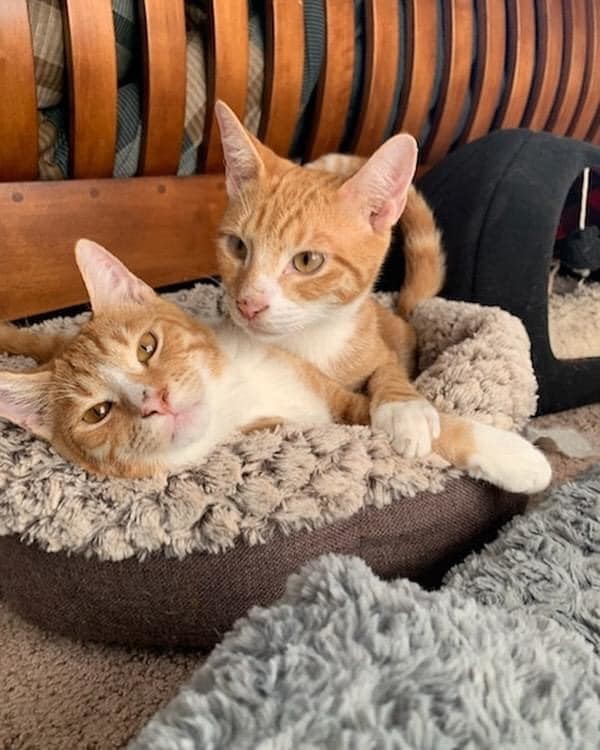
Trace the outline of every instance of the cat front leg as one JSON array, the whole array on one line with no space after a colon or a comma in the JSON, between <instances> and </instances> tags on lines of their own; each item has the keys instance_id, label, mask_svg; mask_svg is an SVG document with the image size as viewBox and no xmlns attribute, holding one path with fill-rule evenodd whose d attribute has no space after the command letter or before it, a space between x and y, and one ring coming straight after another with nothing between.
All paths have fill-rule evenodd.
<instances>
[{"instance_id":1,"label":"cat front leg","mask_svg":"<svg viewBox=\"0 0 600 750\"><path fill-rule=\"evenodd\" d=\"M371 398L370 407L371 424L373 428L384 431L391 437L393 448L403 456L409 458L423 457L431 453L433 441L440 436L440 421L438 412L429 402L420 395L409 380L405 370L394 360L376 369L368 382L368 392Z\"/></svg>"},{"instance_id":2,"label":"cat front leg","mask_svg":"<svg viewBox=\"0 0 600 750\"><path fill-rule=\"evenodd\" d=\"M305 384L326 403L331 417L335 422L353 425L370 425L370 401L364 394L350 390L324 373L312 364L289 353L278 350L278 356L286 359L303 379Z\"/></svg>"}]
</instances>

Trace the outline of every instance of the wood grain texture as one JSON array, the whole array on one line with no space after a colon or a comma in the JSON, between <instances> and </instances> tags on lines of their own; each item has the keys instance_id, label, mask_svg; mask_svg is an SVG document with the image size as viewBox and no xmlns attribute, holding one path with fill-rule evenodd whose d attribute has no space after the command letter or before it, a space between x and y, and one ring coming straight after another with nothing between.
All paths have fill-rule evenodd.
<instances>
[{"instance_id":1,"label":"wood grain texture","mask_svg":"<svg viewBox=\"0 0 600 750\"><path fill-rule=\"evenodd\" d=\"M563 0L536 0L537 53L533 89L523 119L522 125L536 131L545 128L553 106L561 77L561 73L564 37Z\"/></svg>"},{"instance_id":2,"label":"wood grain texture","mask_svg":"<svg viewBox=\"0 0 600 750\"><path fill-rule=\"evenodd\" d=\"M213 240L226 200L223 176L194 176L190 177L140 177L122 180L118 179L23 183L0 183L0 212L3 228L3 251L0 255L0 277L3 283L0 298L0 319L14 319L81 303L86 297L75 263L73 251L76 240L85 237L98 241L121 258L129 268L153 286L161 286L210 275L215 272Z\"/></svg>"},{"instance_id":3,"label":"wood grain texture","mask_svg":"<svg viewBox=\"0 0 600 750\"><path fill-rule=\"evenodd\" d=\"M355 53L355 29L354 8L352 0L324 0L324 5L326 29L324 61L317 92L315 106L312 118L306 158L312 160L324 154L338 150L345 131L352 90Z\"/></svg>"},{"instance_id":4,"label":"wood grain texture","mask_svg":"<svg viewBox=\"0 0 600 750\"><path fill-rule=\"evenodd\" d=\"M268 0L266 4L265 73L263 92L261 120L257 136L277 153L283 156L288 155L300 113L304 65L304 7L303 0Z\"/></svg>"},{"instance_id":5,"label":"wood grain texture","mask_svg":"<svg viewBox=\"0 0 600 750\"><path fill-rule=\"evenodd\" d=\"M31 37L26 0L3 0L0 4L0 180L17 179L25 180L36 179L38 174L38 134L34 69Z\"/></svg>"},{"instance_id":6,"label":"wood grain texture","mask_svg":"<svg viewBox=\"0 0 600 750\"><path fill-rule=\"evenodd\" d=\"M596 2L587 2L586 7L586 21L587 51L584 72L584 79L580 98L567 132L569 136L580 139L585 138L593 121L594 115L600 106L600 80L599 76L600 64L600 4Z\"/></svg>"},{"instance_id":7,"label":"wood grain texture","mask_svg":"<svg viewBox=\"0 0 600 750\"><path fill-rule=\"evenodd\" d=\"M547 124L547 129L559 135L566 134L575 113L576 108L581 95L584 76L587 50L586 15L585 6L590 0L563 0L564 16L564 35L563 58L558 91Z\"/></svg>"},{"instance_id":8,"label":"wood grain texture","mask_svg":"<svg viewBox=\"0 0 600 750\"><path fill-rule=\"evenodd\" d=\"M186 36L184 4L183 0L140 0L139 4L141 20L144 77L143 112L143 130L139 173L146 175L164 175L176 173L180 157L185 114L186 80Z\"/></svg>"},{"instance_id":9,"label":"wood grain texture","mask_svg":"<svg viewBox=\"0 0 600 750\"><path fill-rule=\"evenodd\" d=\"M461 142L468 142L485 134L490 130L499 101L504 79L506 44L506 4L497 0L476 0L477 14L477 60L472 102L470 115L461 138Z\"/></svg>"},{"instance_id":10,"label":"wood grain texture","mask_svg":"<svg viewBox=\"0 0 600 750\"><path fill-rule=\"evenodd\" d=\"M535 6L533 0L506 0L507 24L507 48L506 81L494 125L498 128L515 128L521 125L533 83L536 54L536 27Z\"/></svg>"},{"instance_id":11,"label":"wood grain texture","mask_svg":"<svg viewBox=\"0 0 600 750\"><path fill-rule=\"evenodd\" d=\"M467 91L469 86L472 64L471 53L475 28L474 8L471 0L443 0L445 37L444 42L444 68L440 98L436 107L431 132L424 150L424 159L426 163L436 163L447 154L452 144L459 135L457 131L465 104Z\"/></svg>"},{"instance_id":12,"label":"wood grain texture","mask_svg":"<svg viewBox=\"0 0 600 750\"><path fill-rule=\"evenodd\" d=\"M365 75L360 112L351 150L358 155L369 155L383 142L391 114L397 77L400 48L400 25L398 0L365 0L366 24L366 43L365 52L366 58Z\"/></svg>"},{"instance_id":13,"label":"wood grain texture","mask_svg":"<svg viewBox=\"0 0 600 750\"><path fill-rule=\"evenodd\" d=\"M395 132L408 132L418 139L424 127L431 105L438 51L437 37L438 31L438 0L406 0L406 32L407 46L405 54L406 66L403 86L396 124L394 128Z\"/></svg>"},{"instance_id":14,"label":"wood grain texture","mask_svg":"<svg viewBox=\"0 0 600 750\"><path fill-rule=\"evenodd\" d=\"M208 3L210 28L207 50L207 96L205 124L202 144L199 157L199 170L209 173L221 172L223 168L223 157L218 128L214 114L214 105L217 99L224 100L237 115L243 119L246 103L248 80L249 49L248 8L247 0L212 0Z\"/></svg>"},{"instance_id":15,"label":"wood grain texture","mask_svg":"<svg viewBox=\"0 0 600 750\"><path fill-rule=\"evenodd\" d=\"M64 13L66 58L70 95L69 105L70 121L70 174L77 178L92 178L112 176L115 154L117 123L117 71L115 38L111 4L110 0L96 0L92 8L79 0L64 0Z\"/></svg>"}]
</instances>

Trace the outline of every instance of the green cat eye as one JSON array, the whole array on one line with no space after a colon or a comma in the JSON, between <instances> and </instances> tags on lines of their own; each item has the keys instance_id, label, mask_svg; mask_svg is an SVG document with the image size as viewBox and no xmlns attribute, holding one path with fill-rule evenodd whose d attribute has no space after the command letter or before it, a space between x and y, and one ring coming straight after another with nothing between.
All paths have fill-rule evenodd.
<instances>
[{"instance_id":1,"label":"green cat eye","mask_svg":"<svg viewBox=\"0 0 600 750\"><path fill-rule=\"evenodd\" d=\"M95 405L86 411L83 415L83 421L89 424L97 424L106 418L110 412L113 404L109 400Z\"/></svg>"},{"instance_id":2,"label":"green cat eye","mask_svg":"<svg viewBox=\"0 0 600 750\"><path fill-rule=\"evenodd\" d=\"M152 332L147 332L139 339L137 350L137 358L139 362L144 363L148 362L156 351L158 344L157 339Z\"/></svg>"},{"instance_id":3,"label":"green cat eye","mask_svg":"<svg viewBox=\"0 0 600 750\"><path fill-rule=\"evenodd\" d=\"M301 273L307 274L312 273L319 269L323 264L325 260L325 257L322 253L310 251L305 251L295 255L292 260L292 264L295 270Z\"/></svg>"},{"instance_id":4,"label":"green cat eye","mask_svg":"<svg viewBox=\"0 0 600 750\"><path fill-rule=\"evenodd\" d=\"M233 257L241 261L243 261L247 258L248 252L247 248L243 240L237 236L233 235L227 235L227 241L228 247L230 252Z\"/></svg>"}]
</instances>

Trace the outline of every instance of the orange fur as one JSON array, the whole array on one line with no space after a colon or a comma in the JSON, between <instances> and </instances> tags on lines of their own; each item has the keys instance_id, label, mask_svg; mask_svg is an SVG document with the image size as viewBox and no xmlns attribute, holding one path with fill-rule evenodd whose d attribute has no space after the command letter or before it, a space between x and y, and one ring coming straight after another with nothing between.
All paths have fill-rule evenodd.
<instances>
[{"instance_id":1,"label":"orange fur","mask_svg":"<svg viewBox=\"0 0 600 750\"><path fill-rule=\"evenodd\" d=\"M398 301L398 311L406 320L411 316L417 304L438 294L443 286L445 271L444 255L442 249L441 235L432 212L424 197L412 186L400 222L404 240L405 277Z\"/></svg>"},{"instance_id":2,"label":"orange fur","mask_svg":"<svg viewBox=\"0 0 600 750\"><path fill-rule=\"evenodd\" d=\"M25 354L41 364L46 363L63 350L70 341L70 337L63 334L49 335L27 328L20 328L9 323L0 321L0 349L10 354Z\"/></svg>"},{"instance_id":3,"label":"orange fur","mask_svg":"<svg viewBox=\"0 0 600 750\"><path fill-rule=\"evenodd\" d=\"M228 109L219 104L217 112L222 131L230 200L221 224L217 258L232 319L255 336L269 340L306 358L348 388L368 387L373 414L379 405L391 402L423 401L410 381L413 367L416 338L410 325L377 304L369 296L387 253L393 227L400 215L406 215L406 282L400 297L400 306L408 315L419 301L438 292L444 273L439 233L427 204L411 184L417 151L408 135L389 140L367 163L354 157L328 156L305 169L278 157L248 134ZM338 317L341 328L351 326L353 330L341 347L327 358L309 348L313 330ZM295 253L316 252L326 258L321 268L305 276L290 265ZM268 300L268 305L254 317L245 316L246 298ZM341 165L337 175L320 167L336 168L338 161Z\"/></svg>"},{"instance_id":4,"label":"orange fur","mask_svg":"<svg viewBox=\"0 0 600 750\"><path fill-rule=\"evenodd\" d=\"M370 424L388 433L396 450L409 457L423 456L433 450L459 468L511 490L537 491L549 482L550 468L542 455L517 436L458 417L440 415L417 391L410 379L414 372L416 336L407 319L419 302L438 293L443 282L444 262L440 234L429 206L411 184L416 165L417 143L409 135L397 135L387 141L367 160L331 154L304 168L278 157L249 134L226 105L217 102L216 113L220 125L226 165L226 182L230 200L222 222L217 256L231 319L254 337L272 342L304 358L346 388L365 389L370 399ZM399 220L404 234L405 282L399 295L398 316L380 306L370 295L390 244L392 231Z\"/></svg>"},{"instance_id":5,"label":"orange fur","mask_svg":"<svg viewBox=\"0 0 600 750\"><path fill-rule=\"evenodd\" d=\"M409 189L405 208L398 225L403 235L403 251L405 262L405 276L404 283L400 291L397 308L401 316L408 320L418 303L438 294L444 284L445 264L441 233L437 225L432 211L425 198L413 185ZM352 176L367 162L366 158L352 155L340 154L328 154L306 165L308 169L317 169L331 172L345 178ZM393 347L397 339L395 335L388 343Z\"/></svg>"},{"instance_id":6,"label":"orange fur","mask_svg":"<svg viewBox=\"0 0 600 750\"><path fill-rule=\"evenodd\" d=\"M552 472L544 456L519 436L458 417L440 414L417 392L411 381L415 362L416 336L408 321L377 304L370 294L387 252L393 228L399 219L403 230L406 266L405 283L399 295L398 311L407 318L419 302L439 292L443 279L444 263L440 235L425 199L410 185L416 164L416 144L410 136L398 135L386 142L365 162L352 157L330 155L304 169L278 157L248 134L226 105L217 102L216 114L220 124L226 164L226 182L230 199L221 228L218 258L231 319L258 339L271 341L308 361L347 388L366 390L370 399L371 426L389 433L394 447L405 456L424 456L432 450L474 477L484 479L511 491L537 492L547 486Z\"/></svg>"},{"instance_id":7,"label":"orange fur","mask_svg":"<svg viewBox=\"0 0 600 750\"><path fill-rule=\"evenodd\" d=\"M230 389L239 389L240 377L235 374L235 351L243 360L246 336L236 331L233 339L226 329L216 331L187 315L181 308L158 297L150 288L134 277L117 260L92 243L83 240L84 248L78 259L92 299L94 315L75 335L51 335L18 328L7 324L0 324L0 350L30 356L46 363L28 372L0 372L0 414L49 441L62 455L96 474L134 478L143 477L178 467L181 456L188 463L186 451L199 445L205 451L226 434L217 425L230 407ZM286 391L289 375L305 385L292 391L290 401L311 392L318 400L315 413L332 419L364 424L368 419L368 399L345 389L308 363L274 347L259 347L258 356L252 360L277 382L284 378ZM238 398L225 423L232 429L247 431L266 427L287 420L285 402L282 417L270 417L269 391L259 387ZM98 405L111 404L106 418L90 424L84 416ZM137 357L139 344L149 336L157 345L146 362ZM227 367L228 379L218 386ZM253 393L264 400L253 403Z\"/></svg>"}]
</instances>

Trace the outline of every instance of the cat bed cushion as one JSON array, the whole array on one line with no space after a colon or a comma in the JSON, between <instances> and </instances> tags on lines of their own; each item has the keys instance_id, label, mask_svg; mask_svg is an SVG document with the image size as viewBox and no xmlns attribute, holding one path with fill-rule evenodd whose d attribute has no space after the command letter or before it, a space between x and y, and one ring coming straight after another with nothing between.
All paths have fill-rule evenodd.
<instances>
[{"instance_id":1,"label":"cat bed cushion","mask_svg":"<svg viewBox=\"0 0 600 750\"><path fill-rule=\"evenodd\" d=\"M524 499L464 477L434 457L421 461L403 459L394 452L386 435L364 427L333 425L303 429L293 426L235 436L215 450L201 465L169 477L138 481L97 478L63 460L49 446L8 423L0 422L0 584L3 598L21 614L40 625L78 638L139 645L175 645L208 648L253 604L267 605L281 595L287 576L305 562L327 551L361 555L380 576L404 575L433 586L452 563L492 535L501 524L524 507ZM455 411L504 428L520 428L535 410L536 388L525 330L519 321L502 310L437 299L422 304L414 316L421 350L418 388L442 410ZM202 285L170 296L197 315L213 317L218 313L219 291L212 286ZM61 319L41 325L68 328L79 319ZM0 365L24 366L26 361L5 357Z\"/></svg>"},{"instance_id":2,"label":"cat bed cushion","mask_svg":"<svg viewBox=\"0 0 600 750\"><path fill-rule=\"evenodd\" d=\"M551 348L548 324L548 294L550 269L561 215L571 186L586 166L600 166L600 147L582 141L520 129L497 131L457 149L427 173L418 183L433 209L442 230L447 257L447 275L443 295L450 299L497 305L519 317L523 321L532 342L532 357L539 388L539 414L554 412L600 401L600 357L565 360L557 359ZM402 254L398 246L389 255L382 288L396 288L402 275Z\"/></svg>"}]
</instances>

